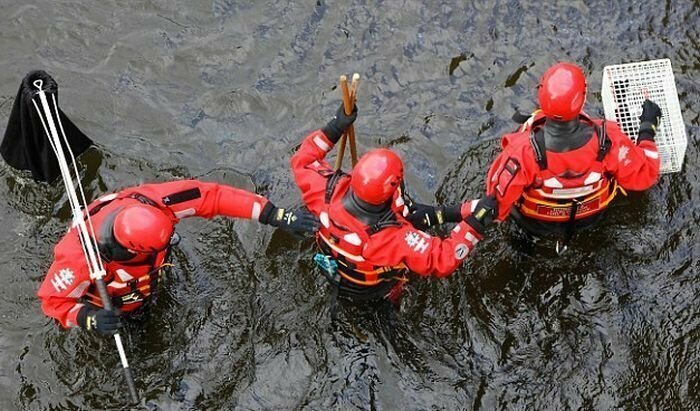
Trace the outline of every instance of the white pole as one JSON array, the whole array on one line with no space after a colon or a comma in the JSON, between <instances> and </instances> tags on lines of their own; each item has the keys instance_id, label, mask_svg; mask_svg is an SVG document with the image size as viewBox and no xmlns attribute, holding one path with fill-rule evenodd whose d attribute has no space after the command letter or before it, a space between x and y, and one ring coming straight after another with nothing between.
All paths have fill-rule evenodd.
<instances>
[{"instance_id":1,"label":"white pole","mask_svg":"<svg viewBox=\"0 0 700 411\"><path fill-rule=\"evenodd\" d=\"M80 181L75 160L58 115L58 106L54 96L53 102L56 106L56 114L64 141L71 156L76 177L76 183L80 190L82 202L78 198L75 186L65 157L64 148L58 135L56 124L48 103L42 80L37 80L32 84L37 88L42 110L41 111L35 100L32 101L38 113L47 136L56 155L59 167L71 208L73 217L72 228L77 229L89 270L91 279L95 280L104 308L111 311L112 305L103 280L106 273L98 250L93 226L88 211L88 207ZM131 396L134 402L138 402L138 396L120 336L117 332L114 337ZM84 224L87 219L88 225Z\"/></svg>"}]
</instances>

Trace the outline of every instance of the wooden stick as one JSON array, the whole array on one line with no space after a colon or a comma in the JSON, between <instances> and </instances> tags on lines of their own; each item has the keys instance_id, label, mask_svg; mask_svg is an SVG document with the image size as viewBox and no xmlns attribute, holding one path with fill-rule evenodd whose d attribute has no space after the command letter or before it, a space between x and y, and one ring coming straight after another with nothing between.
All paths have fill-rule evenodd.
<instances>
[{"instance_id":1,"label":"wooden stick","mask_svg":"<svg viewBox=\"0 0 700 411\"><path fill-rule=\"evenodd\" d=\"M345 109L346 114L349 114L348 109L350 107L350 100L347 79L347 75L341 75L339 79L340 86L343 100L343 104ZM338 152L336 160L336 170L341 169L345 150L346 142L346 136L347 135L343 134L339 142Z\"/></svg>"},{"instance_id":2,"label":"wooden stick","mask_svg":"<svg viewBox=\"0 0 700 411\"><path fill-rule=\"evenodd\" d=\"M354 125L350 125L348 132L348 137L350 144L350 148L352 164L353 168L356 165L358 160L357 155L356 141L354 129ZM358 73L354 73L352 79L350 91L350 104L351 110L355 107L357 87L359 86L360 75ZM346 113L349 114L347 109L346 105Z\"/></svg>"}]
</instances>

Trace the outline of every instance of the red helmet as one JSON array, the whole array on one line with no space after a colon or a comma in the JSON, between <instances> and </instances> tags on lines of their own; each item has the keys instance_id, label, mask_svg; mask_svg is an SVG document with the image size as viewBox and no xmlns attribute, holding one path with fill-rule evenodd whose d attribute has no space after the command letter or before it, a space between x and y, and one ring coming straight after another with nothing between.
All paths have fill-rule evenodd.
<instances>
[{"instance_id":1,"label":"red helmet","mask_svg":"<svg viewBox=\"0 0 700 411\"><path fill-rule=\"evenodd\" d=\"M138 204L126 208L120 211L115 218L113 232L115 238L120 245L130 250L142 253L151 253L161 251L165 249L169 243L174 230L174 226L170 218L157 208L146 205Z\"/></svg>"},{"instance_id":2,"label":"red helmet","mask_svg":"<svg viewBox=\"0 0 700 411\"><path fill-rule=\"evenodd\" d=\"M586 80L583 72L579 67L574 64L568 63L557 63L549 68L543 75L538 86L538 96L539 104L546 117L561 121L567 121L575 119L581 112L586 98Z\"/></svg>"},{"instance_id":3,"label":"red helmet","mask_svg":"<svg viewBox=\"0 0 700 411\"><path fill-rule=\"evenodd\" d=\"M374 149L363 155L353 169L351 176L351 187L356 196L360 199L370 204L377 205L384 203L391 198L401 183L403 178L403 165L399 156L390 150L386 149Z\"/></svg>"}]
</instances>

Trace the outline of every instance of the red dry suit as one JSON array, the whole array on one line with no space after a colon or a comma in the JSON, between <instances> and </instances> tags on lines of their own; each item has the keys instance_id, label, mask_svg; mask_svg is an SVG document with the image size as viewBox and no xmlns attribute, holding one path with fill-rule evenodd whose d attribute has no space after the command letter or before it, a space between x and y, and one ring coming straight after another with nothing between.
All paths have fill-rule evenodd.
<instances>
[{"instance_id":1,"label":"red dry suit","mask_svg":"<svg viewBox=\"0 0 700 411\"><path fill-rule=\"evenodd\" d=\"M395 285L406 280L405 275L408 271L427 276L445 277L452 273L479 241L480 235L465 222L459 223L445 240L433 237L412 227L404 218L408 211L398 189L392 201L392 207L380 221L370 227L348 212L343 204L343 198L349 190L351 176L343 173L336 173L324 158L334 145L320 129L307 136L291 160L291 164L295 179L307 208L321 220L321 227L317 235L317 242L322 252L333 257L337 261L341 287L346 293L376 297L383 296ZM475 203L469 202L462 205L463 217L468 215Z\"/></svg>"},{"instance_id":2,"label":"red dry suit","mask_svg":"<svg viewBox=\"0 0 700 411\"><path fill-rule=\"evenodd\" d=\"M117 193L106 195L91 203L88 208L100 249L110 237L111 225L116 213L125 206L140 202L158 208L176 224L183 218L195 216L209 218L220 215L239 218L257 219L267 203L266 198L244 190L224 185L193 180L184 180L163 183L149 184L125 189ZM102 303L94 282L90 279L88 266L76 229L70 229L54 248L54 260L38 292L44 314L57 319L64 327L76 327L79 310L86 305L101 307ZM124 312L131 312L142 306L149 298L167 261L168 249L139 262L127 261L109 261L102 259L107 274L104 280L115 307Z\"/></svg>"},{"instance_id":3,"label":"red dry suit","mask_svg":"<svg viewBox=\"0 0 700 411\"><path fill-rule=\"evenodd\" d=\"M649 188L658 180L660 162L656 144L650 140L642 140L637 146L623 133L615 121L592 119L583 114L578 120L593 127L594 133L588 142L579 148L564 152L554 152L546 150L542 130L546 117L537 112L515 132L504 136L501 143L502 151L491 165L486 182L487 194L495 194L498 202L498 220L503 221L510 213L525 227L562 227L568 224L590 221L601 214L620 189L624 194L624 189L639 191Z\"/></svg>"}]
</instances>

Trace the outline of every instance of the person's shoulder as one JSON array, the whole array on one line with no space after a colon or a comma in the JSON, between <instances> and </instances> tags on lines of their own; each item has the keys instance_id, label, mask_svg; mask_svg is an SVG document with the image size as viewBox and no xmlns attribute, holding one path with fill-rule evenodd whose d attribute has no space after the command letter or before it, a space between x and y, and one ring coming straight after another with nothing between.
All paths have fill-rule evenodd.
<instances>
[{"instance_id":1,"label":"person's shoulder","mask_svg":"<svg viewBox=\"0 0 700 411\"><path fill-rule=\"evenodd\" d=\"M612 142L613 147L619 145L623 143L631 142L630 138L624 132L621 128L619 124L614 120L607 119L603 118L592 118L591 120L595 125L598 129L598 131L602 131L604 125L605 136Z\"/></svg>"},{"instance_id":2,"label":"person's shoulder","mask_svg":"<svg viewBox=\"0 0 700 411\"><path fill-rule=\"evenodd\" d=\"M514 132L503 135L501 139L501 149L502 147L501 155L513 158L523 159L528 158L534 158L534 154L530 140L530 130L519 131L519 130Z\"/></svg>"},{"instance_id":3,"label":"person's shoulder","mask_svg":"<svg viewBox=\"0 0 700 411\"><path fill-rule=\"evenodd\" d=\"M54 247L54 253L57 258L60 256L66 256L70 258L77 256L83 256L83 250L78 233L78 227L71 226L61 239L56 244Z\"/></svg>"}]
</instances>

